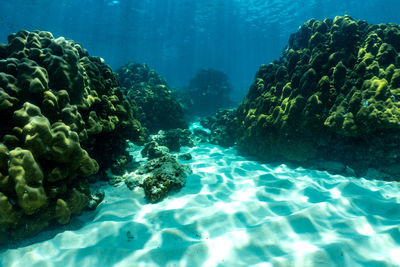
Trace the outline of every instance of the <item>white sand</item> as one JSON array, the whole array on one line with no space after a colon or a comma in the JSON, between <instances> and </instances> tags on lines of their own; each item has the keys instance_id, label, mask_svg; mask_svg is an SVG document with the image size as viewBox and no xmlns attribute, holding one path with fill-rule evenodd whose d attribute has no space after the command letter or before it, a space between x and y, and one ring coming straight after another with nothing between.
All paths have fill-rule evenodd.
<instances>
[{"instance_id":1,"label":"white sand","mask_svg":"<svg viewBox=\"0 0 400 267\"><path fill-rule=\"evenodd\" d=\"M190 150L193 156L192 165L194 174L188 177L186 186L179 192L156 204L145 203L143 190L129 191L124 184L116 188L107 186L105 200L91 216L85 214L74 221L83 222L77 229L60 231L50 239L0 252L0 266L83 266L289 266L400 266L400 189L397 183L348 178L327 173L299 168L294 170L283 165L272 166L247 160L237 155L234 149L227 150L211 145L201 145Z\"/></svg>"}]
</instances>

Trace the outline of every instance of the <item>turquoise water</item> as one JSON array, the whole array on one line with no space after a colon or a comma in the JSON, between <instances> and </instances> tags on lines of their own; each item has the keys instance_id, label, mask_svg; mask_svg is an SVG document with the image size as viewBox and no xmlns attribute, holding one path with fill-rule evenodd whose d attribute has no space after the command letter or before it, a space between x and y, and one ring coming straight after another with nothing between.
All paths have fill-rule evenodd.
<instances>
[{"instance_id":1,"label":"turquoise water","mask_svg":"<svg viewBox=\"0 0 400 267\"><path fill-rule=\"evenodd\" d=\"M188 177L186 186L180 191L155 204L145 202L143 189L131 191L122 183L114 187L107 185L96 185L105 189L106 197L94 213L88 213L74 219L68 229L41 233L30 246L26 244L0 253L0 265L5 266L199 266L400 266L400 200L398 183L352 178L301 168L293 169L285 165L269 165L249 160L238 155L234 148L226 149L208 144L204 144L185 150L192 153L193 160L186 162L192 165L193 174ZM139 153L135 149L132 153L140 161ZM126 173L124 177L130 177L132 173Z\"/></svg>"}]
</instances>

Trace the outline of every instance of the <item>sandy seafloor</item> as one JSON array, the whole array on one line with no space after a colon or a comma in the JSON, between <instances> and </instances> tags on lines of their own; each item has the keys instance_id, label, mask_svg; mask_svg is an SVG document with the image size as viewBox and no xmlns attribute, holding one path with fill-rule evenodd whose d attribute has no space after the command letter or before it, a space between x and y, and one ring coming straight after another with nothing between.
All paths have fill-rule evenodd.
<instances>
[{"instance_id":1,"label":"sandy seafloor","mask_svg":"<svg viewBox=\"0 0 400 267\"><path fill-rule=\"evenodd\" d=\"M345 177L324 172L300 168L292 169L285 165L269 165L249 160L237 155L235 148L225 149L211 144L202 144L196 147L184 149L192 153L193 159L187 162L192 165L193 174L188 177L186 187L157 204L146 203L142 189L131 191L123 183L116 187L104 184L105 199L94 212L86 213L72 220L72 224L55 231L48 231L31 241L10 249L0 251L0 266L78 266L82 267L105 266L353 266L400 266L400 189L398 183Z\"/></svg>"}]
</instances>

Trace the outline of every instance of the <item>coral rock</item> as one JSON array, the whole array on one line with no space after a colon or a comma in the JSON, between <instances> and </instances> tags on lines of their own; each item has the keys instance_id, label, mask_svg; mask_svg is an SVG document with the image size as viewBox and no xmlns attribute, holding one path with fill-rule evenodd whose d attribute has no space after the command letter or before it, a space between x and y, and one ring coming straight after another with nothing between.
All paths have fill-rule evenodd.
<instances>
[{"instance_id":1,"label":"coral rock","mask_svg":"<svg viewBox=\"0 0 400 267\"><path fill-rule=\"evenodd\" d=\"M50 32L38 31L31 32L23 30L8 36L8 45L0 44L0 110L2 114L0 121L0 214L0 243L39 232L54 220L61 224L68 223L72 215L81 213L89 204L90 191L88 189L87 178L100 170L104 171L120 158L125 156L126 140L143 141L143 133L140 125L135 116L135 105L127 96L126 91L120 87L116 76L101 58L89 56L88 52L77 43L62 37L55 39ZM131 158L125 157L127 162Z\"/></svg>"},{"instance_id":2,"label":"coral rock","mask_svg":"<svg viewBox=\"0 0 400 267\"><path fill-rule=\"evenodd\" d=\"M20 148L16 148L15 150L10 151L9 175L15 184L15 190L18 200L18 204L24 211L28 215L34 214L37 210L47 205L47 197L43 185L43 173L40 167L36 162L32 154L29 150L24 150Z\"/></svg>"},{"instance_id":3,"label":"coral rock","mask_svg":"<svg viewBox=\"0 0 400 267\"><path fill-rule=\"evenodd\" d=\"M145 64L141 64L132 62L123 66L117 71L121 85L127 89L129 97L137 104L137 116L140 122L147 128L150 133L153 133L159 130L165 130L177 128L187 128L187 124L180 104L178 103L163 77L150 68Z\"/></svg>"},{"instance_id":4,"label":"coral rock","mask_svg":"<svg viewBox=\"0 0 400 267\"><path fill-rule=\"evenodd\" d=\"M349 15L321 21L313 19L301 26L297 33L292 34L288 45L279 60L260 67L246 97L237 110L238 131L237 144L242 151L270 160L286 159L301 162L317 158L342 162L354 169L361 175L370 167L383 168L399 161L391 155L399 150L400 112L400 87L399 38L400 26L393 24L372 25L362 21L355 21Z\"/></svg>"},{"instance_id":5,"label":"coral rock","mask_svg":"<svg viewBox=\"0 0 400 267\"><path fill-rule=\"evenodd\" d=\"M182 188L186 183L186 178L191 172L191 167L178 163L175 158L169 155L167 155L149 161L140 166L136 173L138 175L144 177L141 184L139 184L143 187L146 196L150 201L155 202L162 200L168 193L175 190L176 191Z\"/></svg>"}]
</instances>

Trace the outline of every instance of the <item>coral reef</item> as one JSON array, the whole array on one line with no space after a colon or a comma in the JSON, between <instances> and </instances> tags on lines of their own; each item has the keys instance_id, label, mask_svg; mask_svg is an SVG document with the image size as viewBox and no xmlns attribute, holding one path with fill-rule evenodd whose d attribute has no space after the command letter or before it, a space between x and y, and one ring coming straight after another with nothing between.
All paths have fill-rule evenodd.
<instances>
[{"instance_id":1,"label":"coral reef","mask_svg":"<svg viewBox=\"0 0 400 267\"><path fill-rule=\"evenodd\" d=\"M154 133L160 130L165 130L177 128L187 128L187 123L180 105L176 100L173 93L162 76L145 64L131 62L124 65L117 71L121 86L125 87L131 100L137 105L137 118L150 133Z\"/></svg>"},{"instance_id":2,"label":"coral reef","mask_svg":"<svg viewBox=\"0 0 400 267\"><path fill-rule=\"evenodd\" d=\"M289 42L280 59L269 64L260 67L245 99L238 109L237 118L239 122L238 143L241 150L271 160L283 158L299 162L317 158L341 161L355 169L358 175L363 175L369 167L383 169L399 164L398 152L400 148L400 63L399 59L400 45L400 26L393 24L369 24L364 21L356 21L347 15L321 21L312 19L299 28L298 32L291 35Z\"/></svg>"},{"instance_id":3,"label":"coral reef","mask_svg":"<svg viewBox=\"0 0 400 267\"><path fill-rule=\"evenodd\" d=\"M91 195L86 178L109 166L113 163L113 154L117 158L125 148L125 139L129 137L135 140L142 140L141 124L135 119L134 106L129 102L124 90L120 88L117 78L101 58L89 56L88 52L77 43L62 37L55 39L50 32L36 31L21 31L8 36L8 44L0 44L0 110L2 114L0 124L0 243L29 235L38 232L54 221L65 225L73 214L79 214L90 205L93 209L101 200L101 196Z\"/></svg>"},{"instance_id":4,"label":"coral reef","mask_svg":"<svg viewBox=\"0 0 400 267\"><path fill-rule=\"evenodd\" d=\"M169 148L163 145L159 145L156 141L153 140L145 144L144 148L141 151L141 153L142 157L146 157L150 160L156 158L162 157L168 155L170 155L170 151ZM191 154L187 152L188 153L181 153L177 154L177 158L181 160L189 160L193 159ZM179 152L181 150L179 150L175 152Z\"/></svg>"},{"instance_id":5,"label":"coral reef","mask_svg":"<svg viewBox=\"0 0 400 267\"><path fill-rule=\"evenodd\" d=\"M164 146L160 146L156 141L151 141L147 143L146 143L144 147L141 152L141 154L143 157L147 157L150 161L152 159L161 157L169 154L170 151L169 151L168 147Z\"/></svg>"},{"instance_id":6,"label":"coral reef","mask_svg":"<svg viewBox=\"0 0 400 267\"><path fill-rule=\"evenodd\" d=\"M193 147L194 143L192 139L191 138L191 134L190 130L186 129L181 129L177 128L179 129L173 129L164 131L160 130L157 134L151 135L149 139L156 142L158 145L167 147L171 152L179 152L181 147L184 146Z\"/></svg>"},{"instance_id":7,"label":"coral reef","mask_svg":"<svg viewBox=\"0 0 400 267\"><path fill-rule=\"evenodd\" d=\"M179 191L186 183L186 177L192 172L190 166L181 164L170 154L165 154L161 156L148 161L141 165L134 173L133 177L126 179L125 182L131 190L136 186L139 186L143 188L147 199L152 202L156 202L161 200L172 191Z\"/></svg>"},{"instance_id":8,"label":"coral reef","mask_svg":"<svg viewBox=\"0 0 400 267\"><path fill-rule=\"evenodd\" d=\"M190 131L186 129L175 129L166 131L160 130L158 134L150 136L150 141L146 143L140 153L142 157L147 158L147 161L145 161L132 172L121 177L112 177L109 183L113 185L124 181L128 188L132 190L138 186L143 188L147 199L152 202L156 202L162 200L169 192L178 190L184 186L186 182L186 178L191 172L191 168L189 165L181 164L176 160L188 160L192 159L191 153L174 154L170 154L170 151L178 152L181 145L193 145L190 135Z\"/></svg>"},{"instance_id":9,"label":"coral reef","mask_svg":"<svg viewBox=\"0 0 400 267\"><path fill-rule=\"evenodd\" d=\"M232 104L229 95L232 90L232 86L229 81L227 75L221 71L209 68L205 68L198 71L190 81L187 90L193 103L191 107L189 108L193 116L209 116L215 114L219 108L229 108Z\"/></svg>"},{"instance_id":10,"label":"coral reef","mask_svg":"<svg viewBox=\"0 0 400 267\"><path fill-rule=\"evenodd\" d=\"M201 126L201 122L202 120L204 124L209 126L209 121L210 121L214 120L209 118L213 118L212 116L211 117L207 117L203 118L200 122L193 123L191 126L192 136L192 138L195 144L202 143L210 142L210 140L211 130L206 127ZM236 131L238 129L235 129L235 133Z\"/></svg>"},{"instance_id":11,"label":"coral reef","mask_svg":"<svg viewBox=\"0 0 400 267\"><path fill-rule=\"evenodd\" d=\"M210 133L208 136L208 142L219 145L223 147L230 147L235 144L236 136L236 131L238 127L236 119L236 109L227 109L225 110L219 110L215 116L209 116L201 119L200 124L205 128L209 129Z\"/></svg>"}]
</instances>

